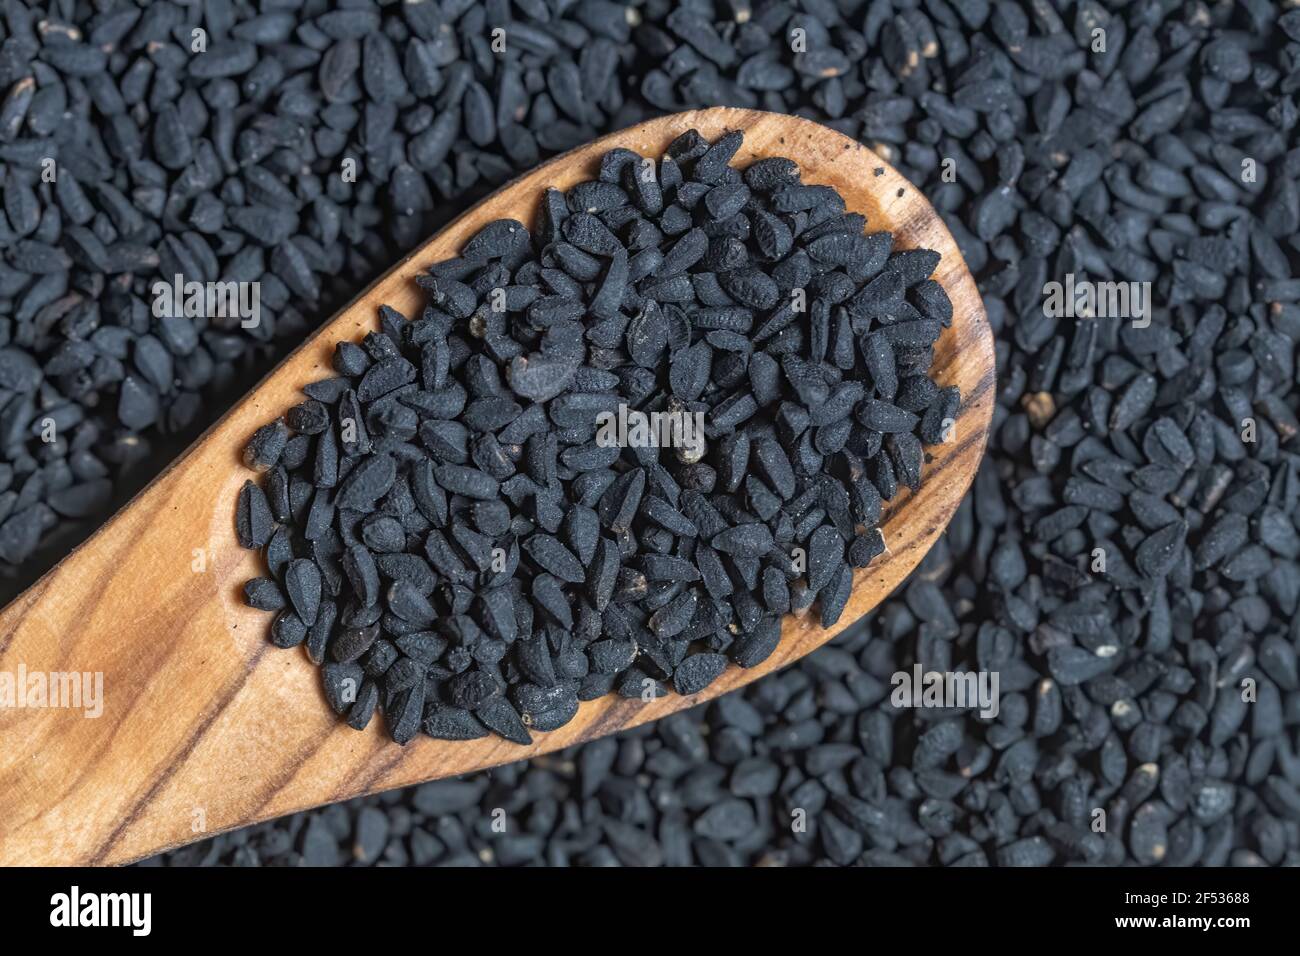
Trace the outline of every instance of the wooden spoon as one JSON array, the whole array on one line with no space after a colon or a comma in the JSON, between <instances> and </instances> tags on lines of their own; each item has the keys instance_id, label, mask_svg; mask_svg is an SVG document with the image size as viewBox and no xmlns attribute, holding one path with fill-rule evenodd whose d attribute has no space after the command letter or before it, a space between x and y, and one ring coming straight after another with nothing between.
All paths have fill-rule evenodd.
<instances>
[{"instance_id":1,"label":"wooden spoon","mask_svg":"<svg viewBox=\"0 0 1300 956\"><path fill-rule=\"evenodd\" d=\"M481 202L388 272L303 344L187 452L84 544L0 613L0 673L102 673L102 714L89 718L82 708L0 707L0 864L120 864L214 834L333 801L473 771L563 748L665 716L735 689L812 651L874 607L918 564L951 518L974 476L985 444L994 402L994 344L979 295L952 237L920 192L868 148L810 120L756 111L718 108L667 116L623 130L549 161ZM648 704L611 695L582 705L572 722L521 747L496 736L469 742L438 742L422 735L404 748L389 741L378 718L360 734L342 724L324 702L318 670L301 650L282 652L267 642L271 615L245 606L241 587L264 570L262 556L238 547L234 519L237 491L250 474L240 459L251 433L301 400L303 384L330 376L334 346L376 328L380 303L417 316L425 299L412 278L431 264L453 256L484 223L510 216L532 227L545 186L564 190L596 175L601 154L618 146L657 158L674 138L693 127L711 140L734 128L746 131L737 167L774 154L796 159L806 182L833 186L874 230L892 230L896 248L928 247L943 254L936 276L954 305L954 320L936 344L933 374L940 385L958 385L963 403L950 441L930 449L919 493L902 492L887 506L882 528L888 551L856 574L853 595L837 626L823 630L813 615L787 616L777 651L753 670L732 666L704 692L689 698L671 694Z\"/></svg>"}]
</instances>

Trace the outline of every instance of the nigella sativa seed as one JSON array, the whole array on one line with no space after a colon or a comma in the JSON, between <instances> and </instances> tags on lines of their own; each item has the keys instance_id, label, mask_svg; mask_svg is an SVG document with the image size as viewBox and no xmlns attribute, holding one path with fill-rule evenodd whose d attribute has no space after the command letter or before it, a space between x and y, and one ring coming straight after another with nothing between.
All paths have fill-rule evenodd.
<instances>
[{"instance_id":1,"label":"nigella sativa seed","mask_svg":"<svg viewBox=\"0 0 1300 956\"><path fill-rule=\"evenodd\" d=\"M419 730L463 740L475 726L520 743L572 720L581 701L612 691L657 696L663 681L685 696L705 690L730 664L757 667L777 648L782 615L815 609L822 626L835 625L850 599L853 572L881 552L878 501L922 480L921 424L932 408L955 416L957 396L925 377L941 322L920 336L876 342L917 287L914 309L947 299L930 277L940 257L924 249L856 261L863 251L894 246L826 187L805 186L789 160L768 159L750 176L730 164L744 138L738 131L709 144L693 131L679 138L660 161L607 153L601 170L628 164L616 183L597 179L545 197L538 236L511 219L488 224L466 243L459 258L436 264L419 280L430 306L414 320L384 307L379 331L336 349L337 378L308 386L311 397L253 435L246 464L311 498L305 518L279 507L289 558L245 589L250 605L279 612L271 631L279 646L300 644L330 606L307 648L314 660L333 660L326 694L352 726L363 727L380 711L394 740L404 744ZM251 481L239 495L240 543L260 548L276 530L265 495ZM820 261L815 287L783 289L773 274L794 255ZM613 427L630 417L698 424L650 443ZM356 663L375 690L339 709L338 666ZM749 371L761 355L776 375L757 395ZM927 383L909 387L911 411L890 403L901 377ZM834 321L844 344L830 362L824 337ZM291 440L309 445L291 465L282 462ZM756 338L780 314L781 334ZM630 257L657 254L631 274ZM632 250L620 236L649 235Z\"/></svg>"}]
</instances>

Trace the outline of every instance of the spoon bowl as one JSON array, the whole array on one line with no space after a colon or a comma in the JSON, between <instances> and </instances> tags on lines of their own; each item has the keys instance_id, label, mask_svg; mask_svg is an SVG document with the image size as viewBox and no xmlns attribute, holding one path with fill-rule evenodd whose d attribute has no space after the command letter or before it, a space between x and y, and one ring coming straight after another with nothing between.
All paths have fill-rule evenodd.
<instances>
[{"instance_id":1,"label":"spoon bowl","mask_svg":"<svg viewBox=\"0 0 1300 956\"><path fill-rule=\"evenodd\" d=\"M20 684L42 674L79 675L61 689L89 691L75 706L0 707L0 864L120 864L214 834L323 804L536 756L644 723L719 696L786 665L817 648L876 606L915 568L950 520L975 475L986 442L994 401L994 343L976 286L952 237L920 191L865 146L807 119L749 110L717 108L666 116L622 130L545 163L486 198L396 265L307 340L172 465L86 542L0 613L0 669ZM351 730L325 705L318 670L302 652L282 653L268 642L270 614L245 606L242 584L263 573L262 557L237 545L234 517L236 495L249 475L241 455L250 434L301 400L302 385L331 376L334 345L376 329L379 304L417 315L425 301L413 278L432 264L456 255L466 240L491 220L514 217L533 229L545 187L565 190L596 175L601 154L618 146L657 158L678 135L692 128L711 141L731 129L746 132L735 166L777 154L797 161L805 183L833 186L872 229L893 231L896 249L927 247L943 256L934 275L953 303L954 319L935 345L932 375L939 386L958 386L962 403L948 441L928 449L919 492L901 489L881 516L887 551L855 574L853 594L837 625L823 629L814 614L787 615L776 652L751 670L732 666L700 694L645 701L609 695L583 704L573 721L523 747L495 736L460 743L419 736L404 748L390 742L377 719L363 733Z\"/></svg>"}]
</instances>

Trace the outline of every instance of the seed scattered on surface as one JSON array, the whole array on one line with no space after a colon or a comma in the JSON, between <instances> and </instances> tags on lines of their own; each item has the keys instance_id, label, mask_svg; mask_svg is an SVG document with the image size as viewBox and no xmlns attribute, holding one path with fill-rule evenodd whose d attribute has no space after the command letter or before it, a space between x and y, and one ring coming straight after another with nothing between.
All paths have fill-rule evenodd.
<instances>
[{"instance_id":1,"label":"seed scattered on surface","mask_svg":"<svg viewBox=\"0 0 1300 956\"><path fill-rule=\"evenodd\" d=\"M937 639L900 596L817 655L690 715L547 759L365 800L391 821L378 864L876 864L980 865L1014 859L1008 847L1038 836L1055 851L1013 854L1058 865L1139 863L1130 831L1140 805L1168 805L1166 865L1296 863L1294 747L1261 716L1271 682L1294 714L1296 564L1279 522L1293 529L1296 174L1291 142L1297 13L1277 3L997 5L896 3L898 18L840 3L799 6L810 49L799 54L762 9L680 10L676 4L512 6L506 50L485 57L481 6L406 4L324 10L173 4L8 5L0 67L0 148L5 166L0 254L0 397L6 414L0 468L0 561L11 595L62 556L71 541L167 463L169 435L196 435L239 391L376 276L490 186L640 116L727 103L813 117L869 145L935 202L974 272L999 343L998 422L978 485L919 574L938 583L962 629L958 640ZM961 715L965 744L941 769L913 771L911 742L930 720L889 706L889 676L915 662L1001 671L1005 719ZM324 808L167 853L175 864L339 865L380 839L352 803ZM324 598L304 646L348 618L336 541L288 541L312 498L287 480L316 449L300 434L262 480L277 529L264 549L276 582L291 559L320 555ZM261 283L259 323L152 316L152 281L175 275ZM1122 316L1045 317L1040 290L1068 274L1102 282L1152 281L1153 315L1145 331ZM600 174L653 216L708 144L687 140L648 182L622 156ZM1158 752L1160 792L1113 813L1128 774L1098 777L1099 753ZM1047 650L1070 643L1110 649L1113 669L1070 689L1051 681ZM1235 678L1258 678L1261 696L1224 746L1210 746L1208 715ZM754 827L736 839L696 835L695 819L731 796L752 803ZM1152 579L1134 564L1143 541L1183 519L1188 552ZM1035 740L1042 758L1028 785L998 777L996 755L1022 736ZM696 402L723 356L701 340L672 388ZM1106 609L1102 633L1062 636L1053 614L1084 597ZM446 530L448 494L418 469L408 481L416 512ZM747 376L761 407L777 399L784 369L761 348L748 358ZM342 457L370 453L357 399L307 392L358 425L337 441ZM1150 407L1121 432L1109 429L1115 402L1147 374L1157 385ZM741 179L755 193L794 183L793 163L753 162ZM813 288L812 258L793 253L772 271L784 288ZM469 396L429 380L428 412L454 420ZM379 710L377 684L366 676L345 714L361 727ZM695 505L650 488L700 527L696 561L719 530ZM334 371L354 379L385 358L349 342ZM844 740L860 753L845 769L816 774L819 748ZM530 829L487 833L480 821L508 799ZM923 320L945 325L945 307L918 283L905 298ZM756 341L805 329L791 310L752 330ZM489 733L473 715L442 706L443 725L473 737ZM1029 421L1022 397L1050 393L1056 412L1041 426ZM466 253L521 248L508 222ZM851 265L863 279L882 269L889 255L859 250ZM204 55L175 55L200 25L214 35ZM1195 450L1191 465L1167 444L1169 418ZM914 413L903 381L893 395L872 372L880 398ZM728 579L705 573L711 598L746 589ZM690 237L699 201L667 218ZM758 251L778 249L759 215L751 224ZM924 341L874 322L867 339ZM468 338L494 330L482 311L467 319ZM1107 834L1090 832L1092 807L1110 810ZM790 805L808 810L807 832L791 832ZM633 223L627 238L655 247L659 237ZM59 159L56 182L39 180L45 156ZM930 442L947 416L936 413L918 434ZM1091 51L1095 26L1107 29L1107 50ZM362 531L386 585L385 556ZM339 175L346 158L357 158L355 184ZM1111 493L1071 488L1084 475ZM330 495L314 511L330 526Z\"/></svg>"}]
</instances>

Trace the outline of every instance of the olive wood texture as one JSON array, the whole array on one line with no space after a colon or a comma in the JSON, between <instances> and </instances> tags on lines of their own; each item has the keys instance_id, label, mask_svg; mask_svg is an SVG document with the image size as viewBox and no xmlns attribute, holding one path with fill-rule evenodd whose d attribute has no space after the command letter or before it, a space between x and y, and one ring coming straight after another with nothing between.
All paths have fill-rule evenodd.
<instances>
[{"instance_id":1,"label":"olive wood texture","mask_svg":"<svg viewBox=\"0 0 1300 956\"><path fill-rule=\"evenodd\" d=\"M994 344L979 294L951 235L920 192L868 148L812 121L772 113L719 108L666 116L609 135L543 164L484 200L399 263L308 339L163 473L88 540L0 613L0 671L103 673L102 715L93 718L74 708L0 708L0 864L120 864L227 830L355 796L464 773L564 748L658 718L733 690L808 654L877 605L913 570L946 526L973 479L985 445L994 401ZM242 585L264 571L263 558L237 544L234 519L238 489L252 475L242 463L242 449L254 431L302 400L301 385L330 376L334 345L376 329L379 304L418 316L425 298L412 279L423 267L456 255L464 242L489 221L513 217L533 227L545 186L564 190L596 175L601 154L618 146L658 158L674 138L693 127L711 140L733 128L746 131L735 166L776 154L797 160L805 182L833 186L873 230L891 230L898 248L928 247L943 254L935 276L952 300L955 319L936 344L933 374L939 384L959 386L962 405L949 441L928 449L919 493L902 492L887 504L882 528L888 551L856 574L853 594L837 625L822 630L815 615L787 616L778 650L752 670L731 665L709 688L689 698L672 694L649 703L610 695L582 705L573 721L523 747L494 736L467 742L436 741L421 734L404 748L389 741L378 716L363 733L348 729L325 704L319 672L302 649L278 650L267 641L272 615L244 605Z\"/></svg>"}]
</instances>

